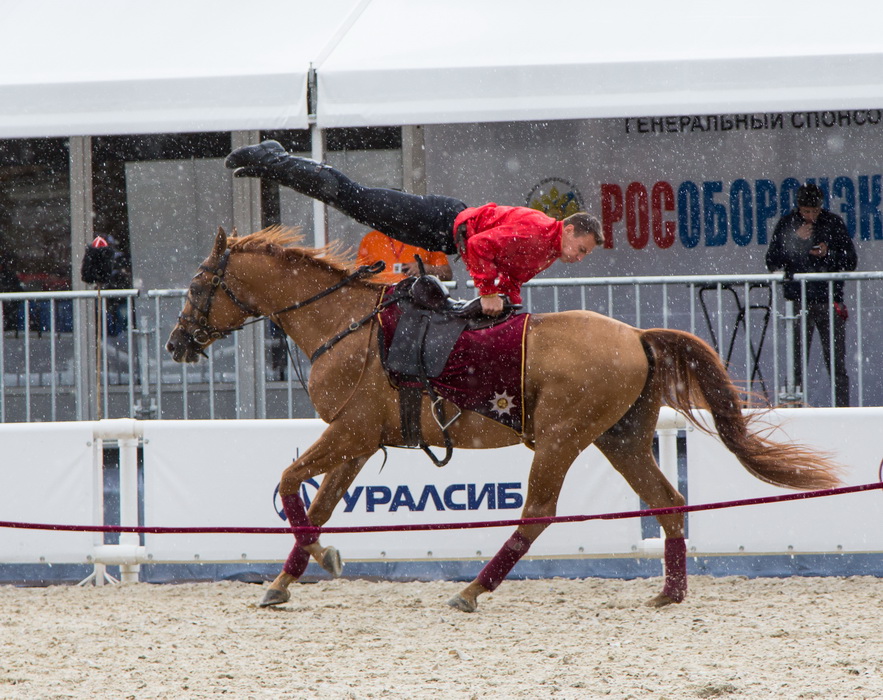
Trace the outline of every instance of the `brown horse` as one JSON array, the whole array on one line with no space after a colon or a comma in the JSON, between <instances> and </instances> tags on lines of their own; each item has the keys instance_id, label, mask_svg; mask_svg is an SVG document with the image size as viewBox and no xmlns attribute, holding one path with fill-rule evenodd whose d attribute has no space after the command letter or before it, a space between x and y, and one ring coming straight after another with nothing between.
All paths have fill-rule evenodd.
<instances>
[{"instance_id":1,"label":"brown horse","mask_svg":"<svg viewBox=\"0 0 883 700\"><path fill-rule=\"evenodd\" d=\"M665 402L691 419L692 407L708 409L721 439L748 471L765 482L797 489L827 488L839 484L836 465L803 446L775 442L752 429L752 419L742 413L740 397L716 353L703 340L683 331L662 329L640 330L591 311L571 311L529 316L526 340L523 434L468 410L448 430L455 448L496 448L523 442L534 451L522 517L552 517L567 470L581 452L594 443L651 509L684 505L684 498L665 478L653 458L652 442L660 406ZM401 444L399 395L389 382L380 361L374 311L385 287L351 274L350 262L330 248L303 248L298 230L276 227L231 240L219 229L212 252L192 280L183 310L166 346L177 362L195 362L208 344L236 330L249 316L272 318L309 357L338 335L343 336L313 363L308 389L316 411L328 425L321 438L283 472L279 491L292 528L324 525L365 462L383 445ZM495 589L548 525L530 523L521 525L475 579L449 602L468 613L476 609L478 596ZM290 598L288 587L302 575L311 556L334 576L341 572L340 556L333 547L321 547L318 535L296 529L295 545L281 572L264 595L261 606L284 603ZM683 513L658 516L665 538L665 577L663 591L647 604L660 606L684 600L687 586ZM321 474L325 476L307 514L298 493L302 481ZM430 445L443 446L443 434L431 417L427 399L423 403L425 436Z\"/></svg>"}]
</instances>

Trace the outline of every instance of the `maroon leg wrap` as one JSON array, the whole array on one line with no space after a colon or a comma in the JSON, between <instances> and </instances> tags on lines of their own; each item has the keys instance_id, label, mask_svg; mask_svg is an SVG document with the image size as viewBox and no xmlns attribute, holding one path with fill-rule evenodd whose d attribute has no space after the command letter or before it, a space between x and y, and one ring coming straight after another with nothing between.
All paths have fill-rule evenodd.
<instances>
[{"instance_id":1,"label":"maroon leg wrap","mask_svg":"<svg viewBox=\"0 0 883 700\"><path fill-rule=\"evenodd\" d=\"M310 555L303 547L315 543L319 538L318 533L300 534L295 536L296 543L283 567L284 572L299 579L306 569L310 559ZM311 525L302 500L299 495L295 493L281 497L284 510L292 527L302 527Z\"/></svg>"},{"instance_id":2,"label":"maroon leg wrap","mask_svg":"<svg viewBox=\"0 0 883 700\"><path fill-rule=\"evenodd\" d=\"M522 556L526 554L530 547L531 543L529 539L517 531L507 541L499 551L480 572L476 580L482 587L489 591L494 591L505 578Z\"/></svg>"},{"instance_id":3,"label":"maroon leg wrap","mask_svg":"<svg viewBox=\"0 0 883 700\"><path fill-rule=\"evenodd\" d=\"M312 525L307 515L303 502L298 493L285 495L281 497L282 505L290 523L294 527L306 527ZM298 544L303 547L314 543L318 541L319 537L318 533L310 533L308 534L297 534L296 539Z\"/></svg>"},{"instance_id":4,"label":"maroon leg wrap","mask_svg":"<svg viewBox=\"0 0 883 700\"><path fill-rule=\"evenodd\" d=\"M296 544L290 554L283 567L283 571L297 579L303 574L310 560L310 554L303 548Z\"/></svg>"},{"instance_id":5,"label":"maroon leg wrap","mask_svg":"<svg viewBox=\"0 0 883 700\"><path fill-rule=\"evenodd\" d=\"M683 602L687 592L686 546L684 538L666 538L664 551L665 573L665 579L663 594L669 597L673 602Z\"/></svg>"}]
</instances>

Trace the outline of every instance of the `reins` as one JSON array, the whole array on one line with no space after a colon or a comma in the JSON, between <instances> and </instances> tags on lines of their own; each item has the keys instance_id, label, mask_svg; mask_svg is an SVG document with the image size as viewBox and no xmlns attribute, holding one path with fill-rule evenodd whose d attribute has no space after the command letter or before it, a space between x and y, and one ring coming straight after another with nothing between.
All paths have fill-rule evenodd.
<instances>
[{"instance_id":1,"label":"reins","mask_svg":"<svg viewBox=\"0 0 883 700\"><path fill-rule=\"evenodd\" d=\"M223 254L217 266L213 269L205 265L200 265L200 271L211 273L211 290L204 309L200 308L190 299L192 307L201 314L199 318L189 318L179 313L179 319L196 324L200 327L189 334L195 343L202 346L223 338L252 324L303 308L337 291L359 279L382 272L385 268L384 261L378 261L370 265L363 265L331 286L307 299L266 314L262 314L240 300L225 282L224 277L231 252L228 248ZM220 329L213 326L208 321L216 289L222 290L233 303L251 319L236 326ZM327 341L314 352L309 361L313 362L343 338L365 325L388 304L384 304L375 308L371 313L358 321L352 323L343 331ZM201 354L205 355L204 351L200 349Z\"/></svg>"},{"instance_id":2,"label":"reins","mask_svg":"<svg viewBox=\"0 0 883 700\"><path fill-rule=\"evenodd\" d=\"M297 310L313 303L321 299L346 286L353 281L382 272L385 268L385 263L382 261L378 261L370 265L363 265L330 287L303 301L291 305L282 309L266 314L267 317L277 316L277 315ZM257 321L261 319L256 319L242 324L244 326Z\"/></svg>"}]
</instances>

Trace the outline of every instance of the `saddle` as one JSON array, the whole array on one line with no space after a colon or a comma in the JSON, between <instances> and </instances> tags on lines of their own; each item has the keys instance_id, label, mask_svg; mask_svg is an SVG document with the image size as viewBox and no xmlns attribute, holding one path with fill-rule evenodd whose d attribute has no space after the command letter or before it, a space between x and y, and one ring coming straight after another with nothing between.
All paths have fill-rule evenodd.
<instances>
[{"instance_id":1,"label":"saddle","mask_svg":"<svg viewBox=\"0 0 883 700\"><path fill-rule=\"evenodd\" d=\"M394 291L401 314L388 350L383 357L384 368L401 380L396 384L400 394L400 414L402 429L402 446L422 448L437 466L443 466L450 460L452 449L447 430L462 413L446 418L442 401L433 388L429 380L441 376L456 343L463 331L488 328L506 320L520 309L520 305L512 305L505 301L503 313L496 317L487 316L481 310L480 299L464 300L452 299L443 283L436 276L424 275L408 278L397 284ZM421 416L422 395L428 394L432 404L433 416L444 436L447 455L442 460L436 458L422 437Z\"/></svg>"}]
</instances>

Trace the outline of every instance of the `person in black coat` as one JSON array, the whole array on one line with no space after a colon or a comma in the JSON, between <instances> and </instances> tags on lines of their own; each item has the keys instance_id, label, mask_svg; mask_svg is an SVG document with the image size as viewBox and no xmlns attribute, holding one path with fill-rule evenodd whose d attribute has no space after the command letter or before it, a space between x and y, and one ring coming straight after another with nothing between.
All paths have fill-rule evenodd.
<instances>
[{"instance_id":1,"label":"person in black coat","mask_svg":"<svg viewBox=\"0 0 883 700\"><path fill-rule=\"evenodd\" d=\"M805 184L797 190L797 206L777 222L766 255L766 266L771 271L784 270L787 278L799 273L842 272L856 270L857 255L843 219L822 207L824 195L821 189L813 184ZM814 328L819 330L825 365L830 370L830 308L833 303L833 317L835 406L849 406L849 381L845 364L845 329L848 312L843 300L843 281L833 282L833 296L829 299L829 282L811 282L806 284L806 302L807 354L811 343ZM802 348L800 329L795 334L794 353L797 385L802 387ZM801 304L801 283L787 280L784 285L784 298Z\"/></svg>"}]
</instances>

